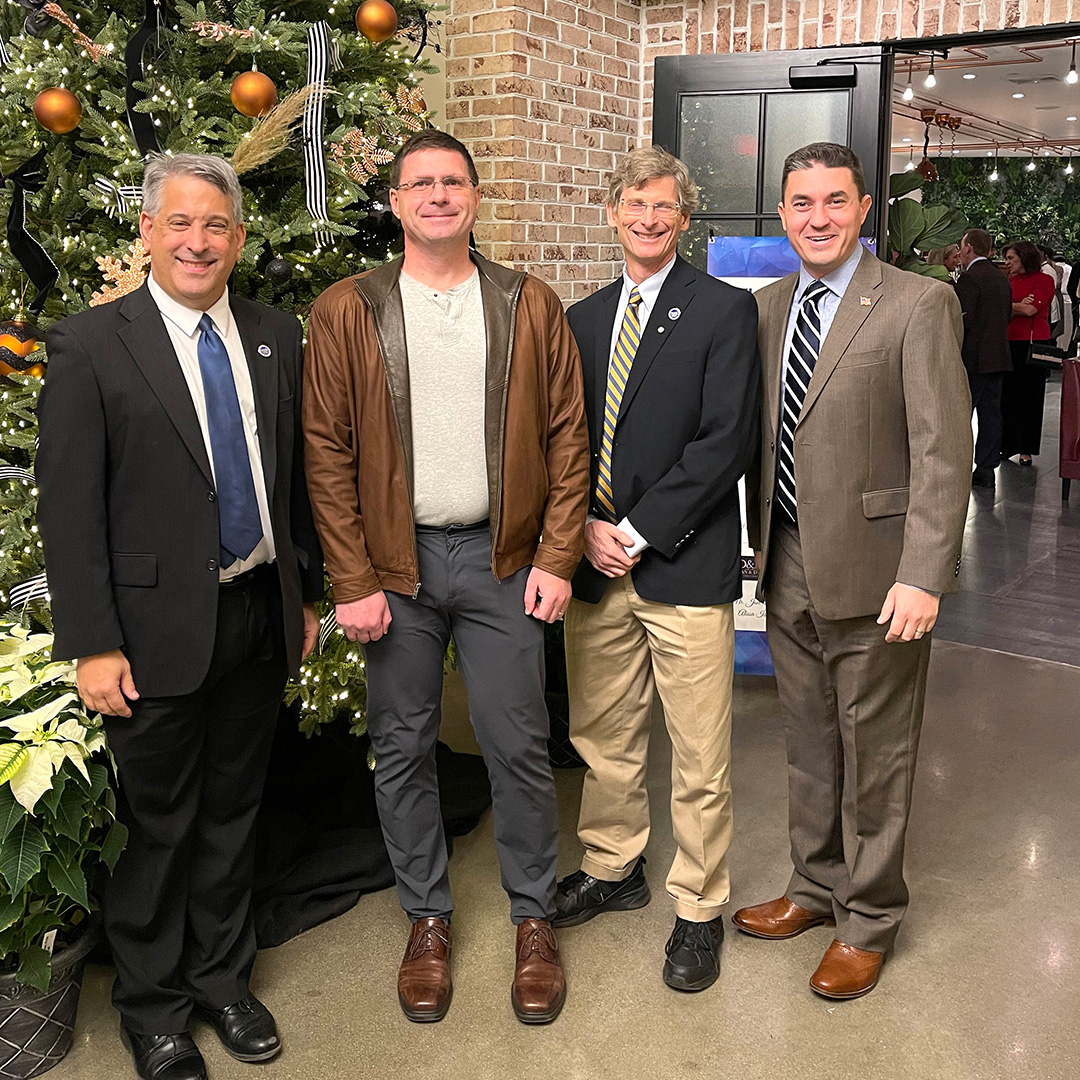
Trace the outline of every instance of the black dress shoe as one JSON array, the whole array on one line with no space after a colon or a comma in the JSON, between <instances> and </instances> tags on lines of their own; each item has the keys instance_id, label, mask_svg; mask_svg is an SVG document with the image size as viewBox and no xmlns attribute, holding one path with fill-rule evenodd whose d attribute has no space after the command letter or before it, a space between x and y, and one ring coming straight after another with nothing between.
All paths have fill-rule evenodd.
<instances>
[{"instance_id":1,"label":"black dress shoe","mask_svg":"<svg viewBox=\"0 0 1080 1080\"><path fill-rule=\"evenodd\" d=\"M207 1074L201 1053L189 1033L158 1035L138 1035L130 1031L121 1023L121 1037L124 1044L131 1052L138 1080L207 1080Z\"/></svg>"},{"instance_id":2,"label":"black dress shoe","mask_svg":"<svg viewBox=\"0 0 1080 1080\"><path fill-rule=\"evenodd\" d=\"M638 860L631 874L621 881L611 882L595 878L580 870L558 882L555 901L557 914L551 921L553 927L560 928L579 925L606 911L623 911L641 908L650 902L651 894L643 872L645 861L644 855Z\"/></svg>"},{"instance_id":3,"label":"black dress shoe","mask_svg":"<svg viewBox=\"0 0 1080 1080\"><path fill-rule=\"evenodd\" d=\"M986 467L981 467L974 470L972 476L972 487L978 487L995 488L995 474L993 469Z\"/></svg>"},{"instance_id":4,"label":"black dress shoe","mask_svg":"<svg viewBox=\"0 0 1080 1080\"><path fill-rule=\"evenodd\" d=\"M197 1014L213 1026L226 1052L236 1059L245 1062L263 1062L275 1057L281 1050L282 1046L273 1017L269 1011L254 995L250 993L238 1002L219 1010L200 1008L196 1010Z\"/></svg>"},{"instance_id":5,"label":"black dress shoe","mask_svg":"<svg viewBox=\"0 0 1080 1080\"><path fill-rule=\"evenodd\" d=\"M708 922L691 922L677 917L675 926L666 946L667 957L663 969L663 981L672 988L684 991L697 991L705 989L715 982L719 974L719 953L724 934L722 918L718 917Z\"/></svg>"}]
</instances>

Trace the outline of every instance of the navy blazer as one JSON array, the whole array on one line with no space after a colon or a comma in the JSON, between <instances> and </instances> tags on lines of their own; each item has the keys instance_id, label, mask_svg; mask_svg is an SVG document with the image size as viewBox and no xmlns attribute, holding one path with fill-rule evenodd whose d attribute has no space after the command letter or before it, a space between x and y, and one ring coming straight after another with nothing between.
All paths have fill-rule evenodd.
<instances>
[{"instance_id":1,"label":"navy blazer","mask_svg":"<svg viewBox=\"0 0 1080 1080\"><path fill-rule=\"evenodd\" d=\"M757 307L751 294L708 276L677 256L643 332L621 403L613 440L612 483L617 517L626 516L650 545L631 572L635 589L643 598L661 603L701 606L734 602L741 594L739 484L758 440L761 378L757 341ZM591 457L591 513L601 517L595 495L611 339L622 287L621 279L571 307L567 315L582 357ZM609 581L584 558L572 583L575 598L598 603Z\"/></svg>"}]
</instances>

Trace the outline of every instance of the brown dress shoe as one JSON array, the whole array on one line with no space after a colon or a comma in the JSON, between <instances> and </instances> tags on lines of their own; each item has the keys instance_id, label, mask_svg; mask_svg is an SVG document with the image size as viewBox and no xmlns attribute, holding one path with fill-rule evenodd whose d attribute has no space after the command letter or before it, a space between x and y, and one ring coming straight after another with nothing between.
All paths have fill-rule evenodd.
<instances>
[{"instance_id":1,"label":"brown dress shoe","mask_svg":"<svg viewBox=\"0 0 1080 1080\"><path fill-rule=\"evenodd\" d=\"M450 959L452 939L451 928L448 922L439 918L425 918L413 923L398 977L398 994L401 1007L407 1019L418 1023L441 1021L448 1011L452 996L452 982L450 970Z\"/></svg>"},{"instance_id":2,"label":"brown dress shoe","mask_svg":"<svg viewBox=\"0 0 1080 1080\"><path fill-rule=\"evenodd\" d=\"M811 988L823 997L842 1000L857 998L870 992L877 984L885 953L865 950L834 940L827 950L822 960L810 981Z\"/></svg>"},{"instance_id":3,"label":"brown dress shoe","mask_svg":"<svg viewBox=\"0 0 1080 1080\"><path fill-rule=\"evenodd\" d=\"M780 940L794 937L811 928L822 925L834 927L835 921L831 914L817 914L801 907L784 896L776 900L738 910L732 917L733 924L741 930L751 935L763 938Z\"/></svg>"},{"instance_id":4,"label":"brown dress shoe","mask_svg":"<svg viewBox=\"0 0 1080 1080\"><path fill-rule=\"evenodd\" d=\"M527 919L517 927L515 975L511 995L514 1012L521 1023L542 1024L552 1022L559 1014L565 1001L566 983L555 934L549 921Z\"/></svg>"}]
</instances>

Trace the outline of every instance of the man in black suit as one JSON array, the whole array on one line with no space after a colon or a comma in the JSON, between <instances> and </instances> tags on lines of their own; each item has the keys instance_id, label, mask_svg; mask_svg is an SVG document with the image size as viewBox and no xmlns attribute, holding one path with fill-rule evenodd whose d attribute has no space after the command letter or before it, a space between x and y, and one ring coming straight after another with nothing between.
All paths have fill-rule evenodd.
<instances>
[{"instance_id":1,"label":"man in black suit","mask_svg":"<svg viewBox=\"0 0 1080 1080\"><path fill-rule=\"evenodd\" d=\"M202 1080L207 1073L187 1026L193 1009L212 1024L229 1054L243 1061L267 1061L281 1046L272 1015L248 990L256 950L251 908L254 827L282 690L315 640L318 624L313 603L322 593L322 561L306 495L300 435L301 327L295 318L229 294L226 283L244 244L240 187L231 165L212 156L154 157L145 170L141 234L152 261L147 284L118 301L65 319L48 331L49 372L40 402L39 515L55 625L54 659L77 659L78 690L88 710L100 711L119 770L119 817L129 830L129 843L107 885L102 907L118 975L113 996L141 1080Z\"/></svg>"},{"instance_id":2,"label":"man in black suit","mask_svg":"<svg viewBox=\"0 0 1080 1080\"><path fill-rule=\"evenodd\" d=\"M1004 373L1012 369L1007 329L1012 313L1012 293L1008 279L990 260L993 248L990 233L980 229L971 229L961 238L960 255L963 272L954 285L963 311L964 336L961 356L968 375L973 409L979 418L972 485L993 488L995 484L995 471L1000 459L1002 431L1001 393Z\"/></svg>"},{"instance_id":3,"label":"man in black suit","mask_svg":"<svg viewBox=\"0 0 1080 1080\"><path fill-rule=\"evenodd\" d=\"M757 433L760 371L756 344L757 308L751 295L708 277L675 254L697 202L697 190L684 164L658 147L629 152L611 179L606 215L624 247L625 269L621 279L571 308L567 314L582 357L591 450L591 516L586 528L586 555L576 576L565 624L572 742L588 765L577 832L586 850L581 869L558 884L556 926L576 925L602 912L639 908L650 900L643 855L649 834L646 762L654 684L660 694L673 747L671 817L677 852L665 884L677 911L662 976L673 989L702 990L718 978L722 909L730 897L726 855L731 838L730 737L734 641L733 602L741 593L739 482L751 457Z\"/></svg>"}]
</instances>

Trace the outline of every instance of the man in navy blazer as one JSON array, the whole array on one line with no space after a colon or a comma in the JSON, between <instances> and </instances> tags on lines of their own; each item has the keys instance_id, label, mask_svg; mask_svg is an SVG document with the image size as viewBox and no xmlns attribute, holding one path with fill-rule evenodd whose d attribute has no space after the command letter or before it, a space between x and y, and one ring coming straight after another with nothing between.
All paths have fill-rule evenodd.
<instances>
[{"instance_id":1,"label":"man in navy blazer","mask_svg":"<svg viewBox=\"0 0 1080 1080\"><path fill-rule=\"evenodd\" d=\"M698 199L686 165L658 147L630 151L610 180L607 215L625 250L625 271L619 280L569 309L568 318L582 357L591 453L591 515L586 528L586 555L575 578L565 625L572 741L588 765L577 832L585 850L581 869L559 883L556 926L576 925L604 912L642 907L651 898L642 865L650 826L645 776L654 686L659 691L673 748L671 815L677 850L665 884L675 904L676 924L667 945L662 977L676 990L703 990L718 978L722 907L730 898L726 854L731 840L730 737L734 642L733 602L741 593L739 484L757 439L760 373L756 342L757 320L754 298L695 269L675 253Z\"/></svg>"},{"instance_id":2,"label":"man in navy blazer","mask_svg":"<svg viewBox=\"0 0 1080 1080\"><path fill-rule=\"evenodd\" d=\"M205 155L154 157L145 170L141 234L152 260L148 283L120 300L64 319L47 333L49 370L40 402L39 517L55 627L54 659L77 659L78 690L88 710L100 712L119 770L118 818L129 828L129 842L106 886L103 909L118 976L113 995L138 1076L146 1080L201 1080L207 1074L199 1051L187 1029L193 1009L212 1024L229 1054L243 1061L269 1060L282 1047L273 1018L247 987L256 947L251 911L253 833L282 690L318 634L313 602L322 594L322 561L307 499L300 438L301 328L296 318L229 294L227 282L244 243L240 188L231 164Z\"/></svg>"}]
</instances>

